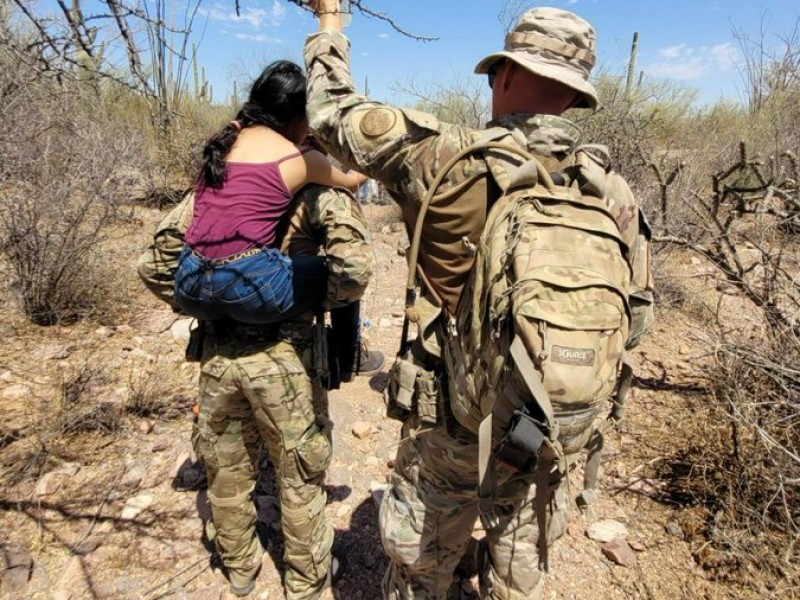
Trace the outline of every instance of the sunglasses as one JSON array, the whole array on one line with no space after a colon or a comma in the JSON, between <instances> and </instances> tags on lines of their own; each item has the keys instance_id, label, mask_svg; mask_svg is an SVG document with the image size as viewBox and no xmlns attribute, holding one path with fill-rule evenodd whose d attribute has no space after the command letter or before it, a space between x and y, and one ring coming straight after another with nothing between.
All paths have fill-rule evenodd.
<instances>
[{"instance_id":1,"label":"sunglasses","mask_svg":"<svg viewBox=\"0 0 800 600\"><path fill-rule=\"evenodd\" d=\"M504 63L504 60L499 60L492 65L487 72L489 88L493 88L494 83L497 73L500 68Z\"/></svg>"}]
</instances>

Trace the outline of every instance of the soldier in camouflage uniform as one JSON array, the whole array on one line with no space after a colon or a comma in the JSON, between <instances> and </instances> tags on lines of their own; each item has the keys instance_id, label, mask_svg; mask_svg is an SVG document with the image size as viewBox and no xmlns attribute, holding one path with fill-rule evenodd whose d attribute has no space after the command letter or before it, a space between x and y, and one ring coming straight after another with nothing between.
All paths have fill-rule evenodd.
<instances>
[{"instance_id":1,"label":"soldier in camouflage uniform","mask_svg":"<svg viewBox=\"0 0 800 600\"><path fill-rule=\"evenodd\" d=\"M309 114L316 137L335 158L382 183L401 208L408 232L413 232L421 204L443 166L461 150L483 140L486 132L441 122L432 115L379 103L357 93L349 70L350 43L341 28L339 0L317 0L311 3L320 17L320 31L307 39L305 54L309 84ZM379 509L383 545L390 559L383 590L384 599L446 599L457 563L463 555L480 513L476 487L478 479L478 439L446 413L441 425L418 431L412 414L403 431L412 434L400 445L390 487ZM580 129L559 115L570 108L596 108L598 96L587 78L595 60L595 32L589 24L570 12L542 7L526 12L506 41L506 49L481 61L475 71L488 74L493 97L492 139L533 152L550 171L577 148ZM433 305L441 305L444 315L454 315L474 259L474 253L490 207L518 161L501 151L468 154L456 163L436 190L447 201L434 202L422 229L419 259ZM537 565L539 530L534 508L534 477L498 463L494 512L500 517L500 527L489 530L476 555L483 597L498 600L540 599L544 578ZM623 236L630 249L634 283L633 316L628 348L639 342L652 317L652 302L648 235L631 192L623 179L601 164L607 173L608 196L622 201ZM551 485L547 539L553 541L565 532L571 500L564 484ZM436 341L423 337L426 364L444 369L436 355Z\"/></svg>"},{"instance_id":2,"label":"soldier in camouflage uniform","mask_svg":"<svg viewBox=\"0 0 800 600\"><path fill-rule=\"evenodd\" d=\"M332 563L333 530L325 515L326 494L322 484L331 458L331 424L327 416L327 393L312 375L312 315L302 318L272 326L256 326L217 321L207 324L208 332L203 345L199 391L200 412L193 440L197 455L206 467L216 543L236 595L247 595L252 589L261 564L263 550L256 533L256 513L252 496L258 473L258 457L265 442L277 474L280 492L281 524L285 542L285 591L290 600L321 599L328 586ZM371 275L373 254L367 240L367 226L358 202L346 191L309 185L298 196L281 248L288 255L316 255L322 247L328 260L329 276L325 309L333 309L360 299ZM149 288L170 302L165 265L171 261L162 252L147 251L139 262L139 271ZM180 216L191 215L191 207L178 206L158 230L162 236L165 229L185 230L189 220Z\"/></svg>"}]
</instances>

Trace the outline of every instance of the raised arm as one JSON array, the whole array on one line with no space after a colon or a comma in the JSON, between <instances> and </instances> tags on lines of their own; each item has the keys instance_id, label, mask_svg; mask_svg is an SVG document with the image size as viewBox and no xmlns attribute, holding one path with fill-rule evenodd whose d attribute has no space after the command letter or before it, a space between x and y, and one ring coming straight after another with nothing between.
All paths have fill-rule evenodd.
<instances>
[{"instance_id":1,"label":"raised arm","mask_svg":"<svg viewBox=\"0 0 800 600\"><path fill-rule=\"evenodd\" d=\"M422 170L436 168L434 160L420 160L421 156L429 153L432 158L439 155L438 149L434 149L441 132L449 127L431 115L414 110L402 109L375 101L357 92L350 71L350 41L341 31L338 0L320 0L316 5L320 20L320 32L308 36L305 53L309 91L308 109L311 127L315 137L326 150L340 162L383 183L396 199L410 202L424 194L424 182L430 177Z\"/></svg>"}]
</instances>

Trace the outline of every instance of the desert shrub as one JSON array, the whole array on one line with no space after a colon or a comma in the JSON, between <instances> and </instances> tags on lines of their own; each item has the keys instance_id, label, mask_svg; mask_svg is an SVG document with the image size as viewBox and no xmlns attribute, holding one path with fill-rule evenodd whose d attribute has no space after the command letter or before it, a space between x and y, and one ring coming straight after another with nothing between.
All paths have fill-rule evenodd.
<instances>
[{"instance_id":1,"label":"desert shrub","mask_svg":"<svg viewBox=\"0 0 800 600\"><path fill-rule=\"evenodd\" d=\"M165 368L159 368L156 364L148 363L132 370L128 380L128 395L125 410L132 415L142 417L165 416L172 412L173 391L175 387L174 378L170 376L172 372Z\"/></svg>"},{"instance_id":2,"label":"desert shrub","mask_svg":"<svg viewBox=\"0 0 800 600\"><path fill-rule=\"evenodd\" d=\"M0 249L9 263L13 276L13 292L19 299L25 313L36 323L49 324L74 319L92 312L103 299L97 292L95 265L114 258L97 252L98 242L107 237L124 201L129 195L137 158L141 151L141 138L129 123L111 116L98 98L79 83L60 82L35 73L21 73L13 66L14 56L0 49L0 153Z\"/></svg>"},{"instance_id":3,"label":"desert shrub","mask_svg":"<svg viewBox=\"0 0 800 600\"><path fill-rule=\"evenodd\" d=\"M798 247L794 237L785 235L782 227L788 216L784 204L799 205L797 165L791 154L767 160L750 154L743 141L732 163L711 174L709 185L682 199L696 220L691 237L665 236L663 241L692 250L714 271L727 294L735 294L750 305L749 311L716 312L716 327L708 327L705 334L715 359L707 372L712 391L692 417L693 441L678 451L682 464L691 465L691 473L684 473L679 482L685 495L705 509L704 539L695 545L697 560L718 575L741 582L763 580L767 590L779 597L800 583L797 544L800 539L800 373L796 370L800 357L800 294L796 284Z\"/></svg>"},{"instance_id":4,"label":"desert shrub","mask_svg":"<svg viewBox=\"0 0 800 600\"><path fill-rule=\"evenodd\" d=\"M692 431L699 442L681 450L681 461L693 469L680 480L683 494L705 510L706 523L701 536L692 542L698 563L720 578L766 589L776 597L785 597L800 584L800 553L797 544L800 539L800 381L796 368L800 355L800 339L784 336L770 344L721 338L715 348L715 360L710 370L711 393L693 415Z\"/></svg>"},{"instance_id":5,"label":"desert shrub","mask_svg":"<svg viewBox=\"0 0 800 600\"><path fill-rule=\"evenodd\" d=\"M60 387L59 402L54 423L57 433L66 435L93 432L110 433L117 431L122 427L122 412L118 404L110 401L97 401L95 381L101 376L101 372L86 361L63 375Z\"/></svg>"},{"instance_id":6,"label":"desert shrub","mask_svg":"<svg viewBox=\"0 0 800 600\"><path fill-rule=\"evenodd\" d=\"M203 147L210 137L226 122L235 116L235 110L228 106L215 106L205 101L185 97L181 107L181 118L176 120L168 133L154 136L148 141L149 151L141 166L141 186L137 189L134 200L140 204L161 208L175 204L181 200L189 187L193 185L200 170Z\"/></svg>"}]
</instances>

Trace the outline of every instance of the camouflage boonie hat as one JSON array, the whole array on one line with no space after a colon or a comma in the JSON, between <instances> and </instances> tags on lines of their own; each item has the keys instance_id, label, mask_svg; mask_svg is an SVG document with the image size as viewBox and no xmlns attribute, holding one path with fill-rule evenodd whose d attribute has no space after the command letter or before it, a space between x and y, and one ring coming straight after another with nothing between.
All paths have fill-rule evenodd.
<instances>
[{"instance_id":1,"label":"camouflage boonie hat","mask_svg":"<svg viewBox=\"0 0 800 600\"><path fill-rule=\"evenodd\" d=\"M573 13L555 8L536 8L528 11L521 17L514 30L506 36L505 50L486 57L476 66L475 73L486 74L495 63L503 59L510 59L534 74L562 83L580 92L582 97L576 107L596 109L598 103L596 90L588 80L589 74L595 63L596 33L590 24Z\"/></svg>"}]
</instances>

